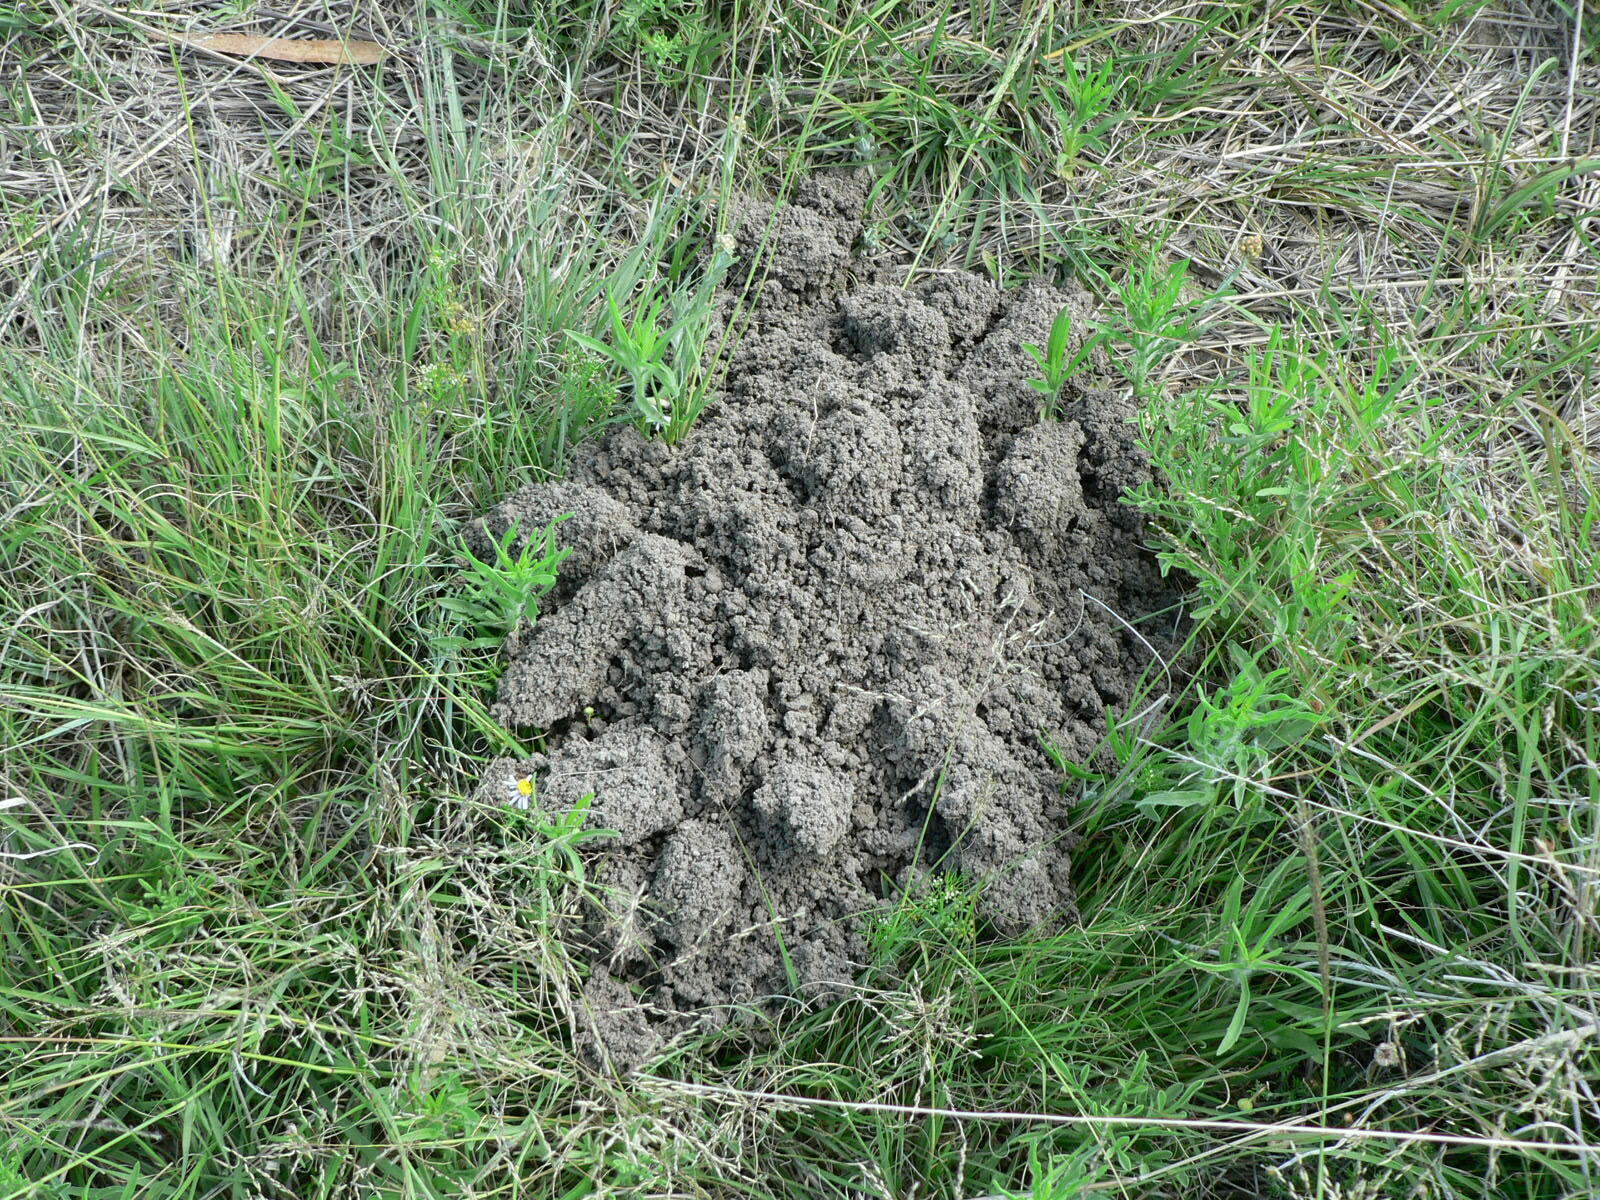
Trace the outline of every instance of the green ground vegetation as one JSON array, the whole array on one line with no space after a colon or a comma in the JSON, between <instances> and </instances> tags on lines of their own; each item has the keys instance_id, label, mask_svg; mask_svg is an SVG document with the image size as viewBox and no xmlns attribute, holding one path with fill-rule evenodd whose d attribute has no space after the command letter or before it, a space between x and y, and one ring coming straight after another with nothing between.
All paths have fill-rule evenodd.
<instances>
[{"instance_id":1,"label":"green ground vegetation","mask_svg":"<svg viewBox=\"0 0 1600 1200\"><path fill-rule=\"evenodd\" d=\"M919 1197L1551 1198L1600 1193L1600 546L1593 452L1600 387L1600 21L1580 3L1202 0L1170 6L1047 0L613 0L131 5L5 0L0 23L0 1198ZM869 243L924 267L1080 277L1101 301L1100 337L1166 482L1140 497L1158 553L1194 580L1192 669L1155 678L1150 704L1108 728L1119 769L1062 771L1077 808L1080 924L1014 942L992 936L957 883L909 898L880 919L876 964L851 1000L744 1037L687 1044L628 1079L598 1074L567 1037L581 970L563 940L586 876L581 827L470 798L487 757L520 748L487 714L505 629L534 610L550 564L540 556L467 556L463 523L613 420L690 438L723 349L705 338L706 291L731 193L780 194L805 169L863 165L875 178ZM378 66L320 66L212 53L173 41L181 32L371 37L396 51Z\"/></svg>"}]
</instances>

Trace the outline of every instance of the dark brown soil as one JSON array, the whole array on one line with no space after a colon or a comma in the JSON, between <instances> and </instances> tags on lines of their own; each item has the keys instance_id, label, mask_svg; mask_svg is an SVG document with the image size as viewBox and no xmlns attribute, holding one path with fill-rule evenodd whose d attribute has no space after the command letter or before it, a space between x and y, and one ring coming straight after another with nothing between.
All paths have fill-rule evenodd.
<instances>
[{"instance_id":1,"label":"dark brown soil","mask_svg":"<svg viewBox=\"0 0 1600 1200\"><path fill-rule=\"evenodd\" d=\"M592 793L591 824L617 832L596 858L602 888L590 928L592 1045L620 1066L646 1059L664 1035L795 995L814 998L850 981L864 960L871 912L933 871L982 882L982 915L1004 930L1072 919L1067 803L1043 743L1084 764L1100 756L1110 710L1125 710L1173 631L1175 594L1141 546L1141 520L1118 497L1150 476L1125 405L1112 390L1068 390L1060 419L1041 423L1024 342L1042 344L1063 305L1088 313L1084 295L1039 284L1006 293L970 274L939 274L906 288L852 258L865 191L854 178L819 179L788 209L752 208L737 231L740 257L768 256L766 279L720 396L680 447L621 427L585 450L566 481L525 488L487 515L485 533L539 533L554 516L572 552L538 626L512 641L497 712L511 726L548 732L548 755L495 764L485 790L500 796L521 776L537 779L539 807L561 812Z\"/></svg>"}]
</instances>

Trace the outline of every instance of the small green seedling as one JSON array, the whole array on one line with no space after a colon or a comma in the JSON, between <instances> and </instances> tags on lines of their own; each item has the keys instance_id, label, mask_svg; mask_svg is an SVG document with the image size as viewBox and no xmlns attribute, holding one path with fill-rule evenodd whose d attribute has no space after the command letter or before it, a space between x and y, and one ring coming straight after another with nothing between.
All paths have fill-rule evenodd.
<instances>
[{"instance_id":1,"label":"small green seedling","mask_svg":"<svg viewBox=\"0 0 1600 1200\"><path fill-rule=\"evenodd\" d=\"M1040 367L1040 376L1028 381L1029 386L1041 394L1040 419L1055 419L1061 390L1082 366L1102 340L1104 331L1098 330L1084 340L1080 346L1069 354L1072 330L1071 310L1063 308L1053 322L1046 347L1042 349L1035 344L1025 343L1024 348Z\"/></svg>"},{"instance_id":2,"label":"small green seedling","mask_svg":"<svg viewBox=\"0 0 1600 1200\"><path fill-rule=\"evenodd\" d=\"M684 328L684 322L669 323L666 301L661 296L652 297L637 309L631 321L625 316L614 294L607 297L610 338L605 340L570 330L567 335L581 346L611 361L628 375L635 413L644 424L657 433L663 433L671 422L674 401L683 393L685 381L672 360Z\"/></svg>"}]
</instances>

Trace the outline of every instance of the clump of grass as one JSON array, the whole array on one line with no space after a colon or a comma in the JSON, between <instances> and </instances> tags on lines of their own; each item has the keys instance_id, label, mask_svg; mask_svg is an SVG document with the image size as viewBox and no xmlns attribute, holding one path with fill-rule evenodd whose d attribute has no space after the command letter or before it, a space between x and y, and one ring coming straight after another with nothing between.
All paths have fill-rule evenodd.
<instances>
[{"instance_id":1,"label":"clump of grass","mask_svg":"<svg viewBox=\"0 0 1600 1200\"><path fill-rule=\"evenodd\" d=\"M567 337L594 355L610 362L627 377L633 415L643 427L675 443L688 432L708 400L710 378L702 360L715 291L726 268L726 256L719 252L696 284L680 286L669 299L659 280L647 283L627 314L615 294L607 294L605 337L597 337L569 328Z\"/></svg>"},{"instance_id":2,"label":"clump of grass","mask_svg":"<svg viewBox=\"0 0 1600 1200\"><path fill-rule=\"evenodd\" d=\"M467 1182L566 1191L613 1159L604 1112L628 1100L573 1053L570 1030L584 1020L580 976L564 950L585 887L570 828L472 796L489 755L527 752L487 715L503 624L526 617L560 555L547 544L476 563L460 549L462 525L519 484L556 468L573 444L617 417L617 388L564 337L628 274L666 268L684 205L599 210L548 172L565 127L560 106L527 112L491 86L452 79L450 50L423 55L409 114L422 137L346 155L338 138L290 144L273 177L315 162L316 187L263 187L194 151L198 176L223 181L203 239L144 249L153 265L128 262L91 237L55 237L44 264L7 260L16 303L0 341L0 409L8 436L0 541L0 936L9 964L0 985L0 1196L460 1194ZM372 230L373 192L426 218ZM281 93L302 132L327 125L294 87ZM396 97L378 90L360 99L380 111ZM233 205L235 233L211 236Z\"/></svg>"}]
</instances>

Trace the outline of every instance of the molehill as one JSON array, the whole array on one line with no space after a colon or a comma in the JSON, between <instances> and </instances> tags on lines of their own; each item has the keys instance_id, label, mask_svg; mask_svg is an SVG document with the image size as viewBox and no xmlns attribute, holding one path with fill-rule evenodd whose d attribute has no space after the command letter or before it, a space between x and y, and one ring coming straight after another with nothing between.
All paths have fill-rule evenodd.
<instances>
[{"instance_id":1,"label":"molehill","mask_svg":"<svg viewBox=\"0 0 1600 1200\"><path fill-rule=\"evenodd\" d=\"M969 273L934 273L906 288L895 271L853 256L866 193L857 177L820 176L782 210L753 204L733 223L740 267L765 267L721 391L691 434L676 448L624 426L585 447L566 480L527 486L485 516L480 536L538 535L555 516L570 552L538 625L512 636L496 713L508 726L544 731L546 754L493 764L484 793L500 798L531 777L540 809L559 814L593 795L587 822L617 835L598 844L583 951L592 967L578 1037L618 1067L637 1063L679 1029L761 1011L779 997L817 998L850 981L866 958L873 912L932 874L955 874L982 885L981 913L1003 931L1071 919L1068 806L1045 743L1079 764L1101 756L1109 710L1127 711L1174 632L1175 593L1141 545L1141 519L1118 498L1150 477L1125 403L1113 391L1068 386L1058 419L1041 421L1024 342L1042 345L1063 306L1088 316L1086 295L1039 284L1005 292Z\"/></svg>"}]
</instances>

